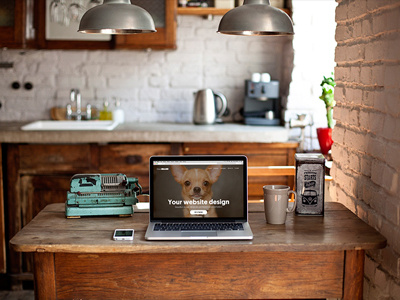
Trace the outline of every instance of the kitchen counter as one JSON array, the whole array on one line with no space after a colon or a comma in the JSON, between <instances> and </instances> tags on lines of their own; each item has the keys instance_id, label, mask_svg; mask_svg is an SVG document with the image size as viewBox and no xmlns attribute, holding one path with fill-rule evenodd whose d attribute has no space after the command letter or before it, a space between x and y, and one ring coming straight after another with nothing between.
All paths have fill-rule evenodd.
<instances>
[{"instance_id":1,"label":"kitchen counter","mask_svg":"<svg viewBox=\"0 0 400 300\"><path fill-rule=\"evenodd\" d=\"M0 122L0 143L103 143L122 142L126 143L133 142L166 142L170 143L183 142L228 142L251 143L275 143L288 142L288 130L282 126L252 126L232 123L211 125L202 125L171 123L127 123L121 124L112 131L21 131L21 127L29 122Z\"/></svg>"}]
</instances>

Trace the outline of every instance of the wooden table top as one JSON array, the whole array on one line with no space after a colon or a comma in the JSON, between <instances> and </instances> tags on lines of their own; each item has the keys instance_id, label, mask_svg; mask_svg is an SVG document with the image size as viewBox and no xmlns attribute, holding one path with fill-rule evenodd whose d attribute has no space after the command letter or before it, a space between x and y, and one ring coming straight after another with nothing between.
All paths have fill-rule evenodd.
<instances>
[{"instance_id":1,"label":"wooden table top","mask_svg":"<svg viewBox=\"0 0 400 300\"><path fill-rule=\"evenodd\" d=\"M292 213L288 214L287 220L284 225L271 225L266 223L262 203L249 203L249 222L255 238L251 241L146 241L144 237L148 223L149 217L147 212L135 212L133 217L122 218L116 217L86 217L78 219L66 219L64 204L50 204L42 211L26 226L11 239L10 243L14 250L21 252L55 252L78 253L185 253L212 252L307 251L330 251L379 249L386 247L386 239L374 229L365 223L341 204L328 202L325 206L325 217L307 216L296 216ZM133 228L135 232L134 241L112 241L113 230L118 228Z\"/></svg>"}]
</instances>

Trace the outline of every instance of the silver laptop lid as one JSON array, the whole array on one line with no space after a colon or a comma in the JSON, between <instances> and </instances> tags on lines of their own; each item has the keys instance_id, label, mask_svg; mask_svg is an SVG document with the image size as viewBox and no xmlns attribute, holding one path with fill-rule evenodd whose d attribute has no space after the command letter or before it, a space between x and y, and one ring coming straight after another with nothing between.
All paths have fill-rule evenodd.
<instances>
[{"instance_id":1,"label":"silver laptop lid","mask_svg":"<svg viewBox=\"0 0 400 300\"><path fill-rule=\"evenodd\" d=\"M193 220L197 222L222 221L247 221L248 208L247 203L247 157L240 155L233 156L154 156L150 158L150 221L184 221Z\"/></svg>"}]
</instances>

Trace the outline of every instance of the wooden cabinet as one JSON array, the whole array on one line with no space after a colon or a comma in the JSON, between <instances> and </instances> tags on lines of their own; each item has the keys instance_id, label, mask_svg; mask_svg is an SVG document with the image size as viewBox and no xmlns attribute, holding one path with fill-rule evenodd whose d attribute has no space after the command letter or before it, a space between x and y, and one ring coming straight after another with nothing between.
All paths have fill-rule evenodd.
<instances>
[{"instance_id":1,"label":"wooden cabinet","mask_svg":"<svg viewBox=\"0 0 400 300\"><path fill-rule=\"evenodd\" d=\"M2 164L2 150L0 146L0 273L5 273L6 271L6 251L5 230L5 224L3 216L4 216L4 195L3 190L4 192L3 185L3 171L1 166Z\"/></svg>"},{"instance_id":2,"label":"wooden cabinet","mask_svg":"<svg viewBox=\"0 0 400 300\"><path fill-rule=\"evenodd\" d=\"M147 6L150 2L152 5L150 8L146 7L156 21L157 33L122 35L116 35L106 40L93 40L94 35L89 39L81 40L75 39L68 35L64 39L62 35L49 38L47 35L48 28L52 24L46 24L48 17L47 18L49 1L43 0L16 0L12 1L0 0L0 47L21 48L56 49L87 49L91 50L106 49L176 49L176 10L177 8L175 0L152 0L148 1L136 0L132 0L132 3L142 6ZM78 27L78 23L74 22L72 26ZM81 39L82 34L76 33ZM72 31L74 35L77 28Z\"/></svg>"},{"instance_id":3,"label":"wooden cabinet","mask_svg":"<svg viewBox=\"0 0 400 300\"><path fill-rule=\"evenodd\" d=\"M34 32L33 28L34 24L34 0L0 0L0 46L10 48L23 48L30 47L34 41Z\"/></svg>"},{"instance_id":4,"label":"wooden cabinet","mask_svg":"<svg viewBox=\"0 0 400 300\"><path fill-rule=\"evenodd\" d=\"M68 145L22 145L8 144L5 148L7 160L6 164L7 174L5 181L7 185L7 213L8 217L7 229L8 237L13 237L24 226L30 222L35 215L50 203L64 203L66 199L66 193L70 187L70 180L73 175L79 173L113 173L120 172L125 174L129 177L137 177L144 190L148 190L148 165L149 157L153 155L172 155L171 144L116 144L104 145L90 144ZM21 257L20 253L9 250L8 260L10 264L8 270L16 280L26 278L23 274L29 273L33 270L30 256ZM5 245L0 241L1 250L5 250ZM4 239L4 234L0 236Z\"/></svg>"},{"instance_id":5,"label":"wooden cabinet","mask_svg":"<svg viewBox=\"0 0 400 300\"><path fill-rule=\"evenodd\" d=\"M103 145L95 144L3 144L3 169L7 170L4 179L6 193L4 199L7 217L6 228L6 234L10 239L41 210L49 203L64 203L70 186L70 178L76 173L123 173L130 177L138 177L144 192L148 191L149 184L148 177L150 156L156 155L187 154L245 154L249 160L249 166L278 166L294 165L294 154L298 143L274 143L270 144L254 143L127 143L121 144L107 144ZM7 258L9 264L7 270L17 282L27 278L33 279L31 274L32 270L31 257L9 250ZM273 176L269 179L253 177L249 182L249 193L250 199L262 199L262 185L269 184L293 184L287 176ZM4 240L4 235L0 230L0 269L4 263L4 250L8 242Z\"/></svg>"},{"instance_id":6,"label":"wooden cabinet","mask_svg":"<svg viewBox=\"0 0 400 300\"><path fill-rule=\"evenodd\" d=\"M217 15L223 15L227 13L230 9L221 8L209 7L178 7L177 12L180 15L190 15L207 16L212 15L210 16ZM291 9L285 8L281 8L281 11L282 10L290 16L292 15Z\"/></svg>"},{"instance_id":7,"label":"wooden cabinet","mask_svg":"<svg viewBox=\"0 0 400 300\"><path fill-rule=\"evenodd\" d=\"M31 221L44 207L51 203L61 203L65 202L66 193L69 189L71 176L77 173L87 172L88 173L97 171L96 162L94 161L91 149L93 145L8 145L7 150L8 164L7 169L10 176L8 179L8 199L14 199L17 201L8 201L8 214L13 217L9 218L8 227L8 232L10 237L12 236ZM32 260L30 255L26 254L22 258L17 252L9 251L10 272L14 274L25 274L32 271Z\"/></svg>"},{"instance_id":8,"label":"wooden cabinet","mask_svg":"<svg viewBox=\"0 0 400 300\"><path fill-rule=\"evenodd\" d=\"M65 25L61 25L56 22L52 23L51 24L49 15L50 11L49 7L52 2L45 0L36 0L37 32L37 36L36 40L38 49L86 49L93 50L104 49L102 50L112 49L112 41L108 36L106 40L92 40L92 37L85 40L77 40L86 35L77 32L79 24L78 22L68 22L71 24ZM67 11L71 2L67 0L61 4L57 4L61 7L57 11L63 10ZM57 34L50 31L55 28L58 28ZM82 1L82 3L87 1Z\"/></svg>"},{"instance_id":9,"label":"wooden cabinet","mask_svg":"<svg viewBox=\"0 0 400 300\"><path fill-rule=\"evenodd\" d=\"M65 202L65 193L69 187L69 179L74 173L90 172L96 169L92 166L91 145L25 145L9 144L4 147L7 159L6 163L7 175L5 179L6 184L7 214L9 216L7 224L7 231L10 238L14 235L24 226L42 209L49 203L58 202ZM10 250L8 254L8 272L12 274L18 274L15 279L20 275L30 271L30 264L26 259L22 259L20 255Z\"/></svg>"},{"instance_id":10,"label":"wooden cabinet","mask_svg":"<svg viewBox=\"0 0 400 300\"><path fill-rule=\"evenodd\" d=\"M176 49L176 29L177 25L176 16L176 0L156 0L144 2L145 1L131 0L132 3L138 2L137 5L142 6L143 4L155 2L155 4L150 7L142 7L149 11L155 22L157 32L155 33L138 34L130 35L117 35L114 37L115 41L115 49L144 49L148 48L153 49Z\"/></svg>"},{"instance_id":11,"label":"wooden cabinet","mask_svg":"<svg viewBox=\"0 0 400 300\"><path fill-rule=\"evenodd\" d=\"M178 7L177 11L179 15L197 15L201 16L214 15L223 15L229 11L229 9L223 9L211 7L201 8L203 7Z\"/></svg>"}]
</instances>

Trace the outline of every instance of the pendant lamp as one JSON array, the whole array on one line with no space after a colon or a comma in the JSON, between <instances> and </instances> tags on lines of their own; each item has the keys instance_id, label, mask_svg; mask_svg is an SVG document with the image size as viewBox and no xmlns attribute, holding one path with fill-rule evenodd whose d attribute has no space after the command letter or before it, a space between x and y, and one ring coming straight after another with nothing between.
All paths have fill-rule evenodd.
<instances>
[{"instance_id":1,"label":"pendant lamp","mask_svg":"<svg viewBox=\"0 0 400 300\"><path fill-rule=\"evenodd\" d=\"M219 27L217 32L225 34L236 35L293 35L293 24L290 18L286 13L279 9L271 6L269 0L244 0L244 4L229 11L224 15L220 22Z\"/></svg>"},{"instance_id":2,"label":"pendant lamp","mask_svg":"<svg viewBox=\"0 0 400 300\"><path fill-rule=\"evenodd\" d=\"M87 33L116 34L122 34L145 33L156 32L154 22L150 14L142 8L131 4L129 0L104 0L103 4L94 7L90 9L83 15L79 25L78 32Z\"/></svg>"}]
</instances>

